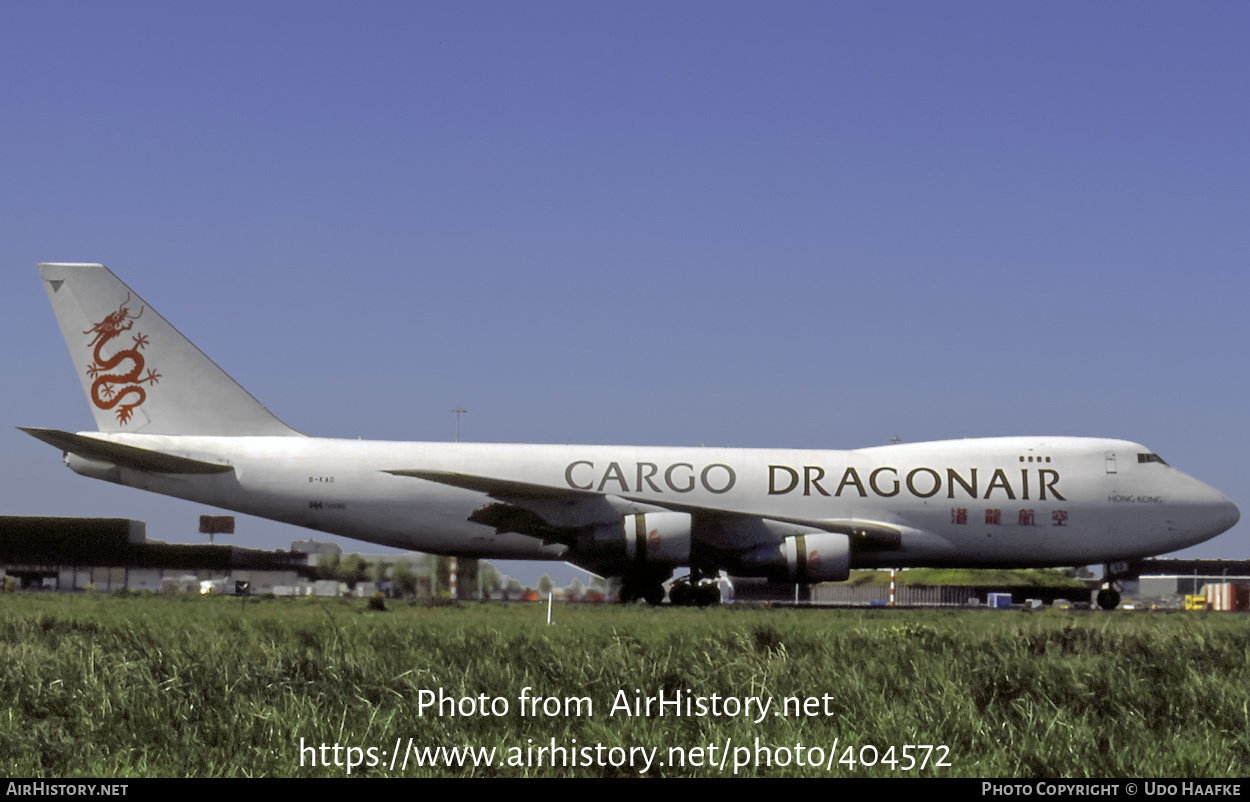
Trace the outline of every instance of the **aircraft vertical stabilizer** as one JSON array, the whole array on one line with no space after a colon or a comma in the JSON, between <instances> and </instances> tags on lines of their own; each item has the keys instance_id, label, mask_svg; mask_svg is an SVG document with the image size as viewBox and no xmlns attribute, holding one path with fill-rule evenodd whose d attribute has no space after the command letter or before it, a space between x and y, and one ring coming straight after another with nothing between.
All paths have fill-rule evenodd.
<instances>
[{"instance_id":1,"label":"aircraft vertical stabilizer","mask_svg":"<svg viewBox=\"0 0 1250 802\"><path fill-rule=\"evenodd\" d=\"M265 408L102 264L42 264L39 270L100 432L176 435L298 435Z\"/></svg>"}]
</instances>

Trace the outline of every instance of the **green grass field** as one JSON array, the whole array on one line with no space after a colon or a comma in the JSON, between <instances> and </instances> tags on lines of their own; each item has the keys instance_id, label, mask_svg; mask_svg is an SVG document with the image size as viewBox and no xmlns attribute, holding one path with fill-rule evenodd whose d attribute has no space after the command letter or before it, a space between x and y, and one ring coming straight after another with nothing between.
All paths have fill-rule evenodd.
<instances>
[{"instance_id":1,"label":"green grass field","mask_svg":"<svg viewBox=\"0 0 1250 802\"><path fill-rule=\"evenodd\" d=\"M1250 618L1235 614L1183 614L863 610L706 609L593 606L556 607L556 626L545 626L545 605L468 605L436 608L390 603L386 611L369 611L361 600L127 597L17 593L0 596L0 692L8 702L0 724L0 757L9 776L346 776L400 776L769 776L1240 777L1250 769ZM618 703L660 696L691 701L691 715L627 713ZM440 747L494 750L494 754L425 752ZM436 709L439 689L458 710Z\"/></svg>"}]
</instances>

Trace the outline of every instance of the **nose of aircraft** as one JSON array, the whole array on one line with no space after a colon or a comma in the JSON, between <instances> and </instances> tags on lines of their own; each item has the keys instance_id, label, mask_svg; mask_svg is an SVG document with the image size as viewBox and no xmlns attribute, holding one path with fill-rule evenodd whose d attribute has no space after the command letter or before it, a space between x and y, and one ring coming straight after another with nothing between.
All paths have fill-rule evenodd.
<instances>
[{"instance_id":1,"label":"nose of aircraft","mask_svg":"<svg viewBox=\"0 0 1250 802\"><path fill-rule=\"evenodd\" d=\"M1194 513L1194 534L1204 540L1212 538L1232 528L1240 519L1240 511L1236 505L1216 490L1194 479L1195 487L1191 493L1190 507Z\"/></svg>"},{"instance_id":2,"label":"nose of aircraft","mask_svg":"<svg viewBox=\"0 0 1250 802\"><path fill-rule=\"evenodd\" d=\"M1238 523L1240 516L1240 512L1237 506L1227 498L1223 498L1222 503L1215 505L1215 509L1212 516L1212 527L1217 534L1228 530Z\"/></svg>"}]
</instances>

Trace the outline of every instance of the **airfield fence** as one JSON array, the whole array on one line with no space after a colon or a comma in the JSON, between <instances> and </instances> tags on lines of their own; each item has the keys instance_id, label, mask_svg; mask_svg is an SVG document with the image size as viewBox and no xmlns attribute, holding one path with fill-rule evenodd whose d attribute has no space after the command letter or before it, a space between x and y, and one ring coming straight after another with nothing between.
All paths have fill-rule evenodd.
<instances>
[{"instance_id":1,"label":"airfield fence","mask_svg":"<svg viewBox=\"0 0 1250 802\"><path fill-rule=\"evenodd\" d=\"M984 589L958 586L922 586L900 585L896 587L895 604L899 606L932 607L966 606L970 599L983 599ZM871 584L856 586L832 583L826 583L811 587L810 603L834 606L875 606L889 603L889 587L885 585Z\"/></svg>"}]
</instances>

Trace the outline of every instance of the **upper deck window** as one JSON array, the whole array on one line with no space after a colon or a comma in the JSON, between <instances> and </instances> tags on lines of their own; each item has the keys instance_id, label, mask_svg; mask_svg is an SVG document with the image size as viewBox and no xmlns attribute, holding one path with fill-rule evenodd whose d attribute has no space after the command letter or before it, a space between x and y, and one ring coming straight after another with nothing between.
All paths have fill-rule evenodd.
<instances>
[{"instance_id":1,"label":"upper deck window","mask_svg":"<svg viewBox=\"0 0 1250 802\"><path fill-rule=\"evenodd\" d=\"M1138 463L1148 463L1155 462L1166 465L1168 464L1160 457L1156 454L1152 453L1138 453Z\"/></svg>"}]
</instances>

